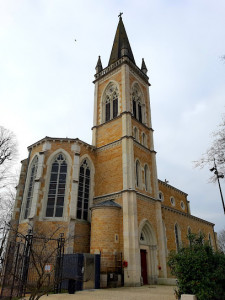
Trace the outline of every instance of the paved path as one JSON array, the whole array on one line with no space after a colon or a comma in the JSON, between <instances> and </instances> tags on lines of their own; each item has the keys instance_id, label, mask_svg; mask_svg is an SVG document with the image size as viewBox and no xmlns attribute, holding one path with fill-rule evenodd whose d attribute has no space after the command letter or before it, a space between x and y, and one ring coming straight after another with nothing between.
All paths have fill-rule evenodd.
<instances>
[{"instance_id":1,"label":"paved path","mask_svg":"<svg viewBox=\"0 0 225 300\"><path fill-rule=\"evenodd\" d=\"M142 300L175 300L174 291L174 286L151 285L147 286L138 287L130 288L126 287L118 288L105 289L95 290L88 290L76 292L75 294L53 294L46 296L41 297L41 300L89 300L87 299L94 300L100 300L98 299L105 300L137 300L135 299Z\"/></svg>"}]
</instances>

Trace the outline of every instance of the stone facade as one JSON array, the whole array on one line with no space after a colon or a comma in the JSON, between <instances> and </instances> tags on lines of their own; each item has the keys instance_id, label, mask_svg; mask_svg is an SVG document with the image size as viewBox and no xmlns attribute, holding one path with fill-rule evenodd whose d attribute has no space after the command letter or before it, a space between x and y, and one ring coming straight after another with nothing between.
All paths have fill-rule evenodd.
<instances>
[{"instance_id":1,"label":"stone facade","mask_svg":"<svg viewBox=\"0 0 225 300\"><path fill-rule=\"evenodd\" d=\"M137 67L131 54L131 50L121 17L120 19L112 51L115 60L115 46L125 55L119 55L117 60L104 69L98 64L95 79L93 138L93 146L77 139L46 137L28 147L29 155L27 159L22 162L22 166L13 219L18 225L18 230L26 232L29 223L35 232L48 233L53 232L59 226L67 240L66 253L101 253L101 262L102 286L106 285L108 273L118 273L118 267L123 262L124 285L129 286L138 286L142 283L172 282L170 273L167 267L167 259L169 251L178 249L180 243L187 243L186 236L189 231L197 233L201 232L205 234L205 238L216 248L214 225L191 215L187 194L157 178L156 153L154 149L149 92L149 85L148 77L144 71ZM122 47L120 42L121 36L129 51ZM62 173L63 163L67 173ZM36 158L37 164L33 164Z\"/></svg>"}]
</instances>

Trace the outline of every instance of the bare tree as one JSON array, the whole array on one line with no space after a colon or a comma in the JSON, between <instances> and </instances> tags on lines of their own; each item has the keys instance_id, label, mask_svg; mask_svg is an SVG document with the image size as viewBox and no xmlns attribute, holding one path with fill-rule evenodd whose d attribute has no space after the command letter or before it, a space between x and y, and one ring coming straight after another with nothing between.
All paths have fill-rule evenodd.
<instances>
[{"instance_id":1,"label":"bare tree","mask_svg":"<svg viewBox=\"0 0 225 300\"><path fill-rule=\"evenodd\" d=\"M217 238L218 240L218 244L220 252L221 250L225 255L225 229L224 229L220 231Z\"/></svg>"},{"instance_id":2,"label":"bare tree","mask_svg":"<svg viewBox=\"0 0 225 300\"><path fill-rule=\"evenodd\" d=\"M6 186L12 178L13 177L10 173L10 168L14 159L16 159L17 155L17 142L14 133L7 129L2 126L0 126L0 188L2 188Z\"/></svg>"},{"instance_id":3,"label":"bare tree","mask_svg":"<svg viewBox=\"0 0 225 300\"><path fill-rule=\"evenodd\" d=\"M195 167L198 167L202 168L206 166L207 166L211 169L214 165L214 158L217 166L218 174L219 175L221 179L225 173L225 116L223 116L222 122L219 126L218 130L213 133L213 139L214 137L212 144L205 154L203 154L201 158L197 161L195 161ZM216 174L215 174L209 179L214 182L217 178Z\"/></svg>"}]
</instances>

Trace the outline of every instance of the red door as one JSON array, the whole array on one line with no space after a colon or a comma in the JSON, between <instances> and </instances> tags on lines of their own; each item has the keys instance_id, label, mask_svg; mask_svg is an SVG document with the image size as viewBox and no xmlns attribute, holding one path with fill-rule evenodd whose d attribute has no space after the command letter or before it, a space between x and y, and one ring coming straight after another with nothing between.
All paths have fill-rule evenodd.
<instances>
[{"instance_id":1,"label":"red door","mask_svg":"<svg viewBox=\"0 0 225 300\"><path fill-rule=\"evenodd\" d=\"M143 284L148 284L147 269L147 267L146 250L142 250L142 249L140 250L141 256L141 275L143 279Z\"/></svg>"}]
</instances>

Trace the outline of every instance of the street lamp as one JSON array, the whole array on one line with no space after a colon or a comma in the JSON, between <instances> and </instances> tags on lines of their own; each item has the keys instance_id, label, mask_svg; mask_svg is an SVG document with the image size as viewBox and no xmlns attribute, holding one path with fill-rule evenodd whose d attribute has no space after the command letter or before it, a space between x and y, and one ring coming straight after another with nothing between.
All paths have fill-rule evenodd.
<instances>
[{"instance_id":1,"label":"street lamp","mask_svg":"<svg viewBox=\"0 0 225 300\"><path fill-rule=\"evenodd\" d=\"M214 167L209 170L212 172L214 171L215 176L216 175L219 187L221 198L223 206L224 212L225 215L225 208L223 196L220 184L220 182L219 178L224 178L224 175L223 174L219 174L217 168L216 162L215 161L215 157L214 160Z\"/></svg>"}]
</instances>

